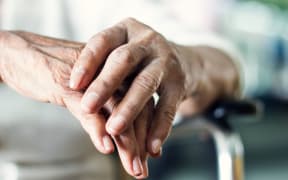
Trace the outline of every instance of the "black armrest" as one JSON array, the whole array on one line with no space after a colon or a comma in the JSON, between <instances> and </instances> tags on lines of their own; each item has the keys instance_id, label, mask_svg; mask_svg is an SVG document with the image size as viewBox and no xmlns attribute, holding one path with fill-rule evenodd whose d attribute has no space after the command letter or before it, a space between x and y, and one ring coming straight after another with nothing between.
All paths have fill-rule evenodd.
<instances>
[{"instance_id":1,"label":"black armrest","mask_svg":"<svg viewBox=\"0 0 288 180\"><path fill-rule=\"evenodd\" d=\"M208 109L204 115L208 119L219 125L223 128L227 129L231 129L231 128L228 122L228 119L233 116L233 117L238 116L255 116L261 114L263 110L263 107L261 103L256 101L250 100L235 100L231 99L229 100L224 100L218 101L211 105Z\"/></svg>"}]
</instances>

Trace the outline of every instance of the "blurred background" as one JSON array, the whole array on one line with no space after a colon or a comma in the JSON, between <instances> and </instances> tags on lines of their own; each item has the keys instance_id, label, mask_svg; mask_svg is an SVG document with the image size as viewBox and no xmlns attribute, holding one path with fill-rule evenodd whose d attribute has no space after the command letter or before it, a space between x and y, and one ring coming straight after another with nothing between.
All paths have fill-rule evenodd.
<instances>
[{"instance_id":1,"label":"blurred background","mask_svg":"<svg viewBox=\"0 0 288 180\"><path fill-rule=\"evenodd\" d=\"M234 44L241 54L245 81L244 86L244 93L245 97L258 100L263 103L265 111L257 120L245 121L238 120L232 121L234 127L243 140L245 152L245 179L250 180L266 180L277 179L281 180L288 179L288 0L282 0L184 0L182 4L172 0L148 0L148 5L136 7L151 9L149 3L158 6L160 1L166 1L171 5L170 16L163 15L163 17L173 19L173 12L178 12L179 16L175 21L180 25L184 22L188 22L189 28L186 28L182 36L177 34L182 33L175 24L158 24L153 21L154 13L138 14L136 8L133 12L137 18L150 25L170 39L180 42L189 43L185 34L193 32L215 32L221 37ZM76 159L90 153L95 150L75 120L72 124L69 120L74 118L61 108L35 103L14 93L0 85L1 99L0 105L2 110L0 120L1 124L0 139L0 158L2 162L9 162L3 166L9 180L15 179L13 173L15 168L12 162L20 162L33 159L37 162L43 161L56 164L60 162L59 168L70 159ZM22 0L8 0L1 12L2 16L7 18L1 18L1 27L5 29L20 29L58 37L84 41L103 27L110 26L112 22L117 21L123 17L117 15L119 9L114 3L113 7L117 9L115 18L108 15L103 2L98 4L98 13L107 14L95 20L99 21L100 26L94 25L91 19L80 21L74 12L71 16L61 16L61 21L57 19L50 21L44 26L38 27L36 23L42 23L41 18L45 20L52 16L58 17L60 10L54 7L59 1L45 1L47 6L51 7L47 12L32 7L40 1L30 0L31 6ZM192 135L180 141L168 140L163 150L163 157L159 159L150 161L151 180L188 180L192 179L203 180L216 179L217 175L216 157L213 141L209 135L201 133ZM81 167L89 172L94 171L87 160L83 160L81 164L71 165L63 170L74 173ZM108 173L113 174L115 167L107 162L98 166L98 175ZM75 12L88 14L85 9L94 8L83 5L81 1L76 0L72 2L78 2ZM55 167L44 172L62 174ZM11 15L12 10L17 11L18 16ZM27 119L34 125L32 129L27 123ZM62 0L62 5L66 3L67 7L70 1ZM69 15L70 8L63 8ZM73 18L82 23L73 23ZM78 142L70 141L72 136ZM135 5L136 1L126 1ZM89 29L86 24L95 27ZM105 162L111 161L111 156ZM28 16L32 13L37 16ZM22 143L18 142L20 137Z\"/></svg>"}]
</instances>

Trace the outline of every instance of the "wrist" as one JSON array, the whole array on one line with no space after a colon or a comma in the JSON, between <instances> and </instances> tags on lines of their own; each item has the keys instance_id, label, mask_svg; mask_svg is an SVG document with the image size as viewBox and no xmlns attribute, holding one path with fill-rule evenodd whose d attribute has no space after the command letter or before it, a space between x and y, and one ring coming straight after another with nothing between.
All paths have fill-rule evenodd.
<instances>
[{"instance_id":1,"label":"wrist","mask_svg":"<svg viewBox=\"0 0 288 180\"><path fill-rule=\"evenodd\" d=\"M205 46L196 46L192 49L198 54L202 63L202 79L201 84L205 87L207 92L211 94L211 98L213 98L213 100L227 98L238 98L240 94L240 76L237 68L232 59L227 54L222 51L218 49Z\"/></svg>"},{"instance_id":2,"label":"wrist","mask_svg":"<svg viewBox=\"0 0 288 180\"><path fill-rule=\"evenodd\" d=\"M194 52L194 48L185 46L179 45L172 43L174 47L176 53L176 57L177 57L181 65L185 78L185 92L184 99L195 95L199 91L200 83L202 78L203 72L203 60L195 50Z\"/></svg>"},{"instance_id":3,"label":"wrist","mask_svg":"<svg viewBox=\"0 0 288 180\"><path fill-rule=\"evenodd\" d=\"M174 44L175 48L177 51L177 56L182 66L183 70L185 74L185 98L191 97L200 103L197 105L203 106L204 109L215 100L223 98L238 98L240 94L240 78L239 73L232 59L223 52L217 49L203 46L182 46Z\"/></svg>"}]
</instances>

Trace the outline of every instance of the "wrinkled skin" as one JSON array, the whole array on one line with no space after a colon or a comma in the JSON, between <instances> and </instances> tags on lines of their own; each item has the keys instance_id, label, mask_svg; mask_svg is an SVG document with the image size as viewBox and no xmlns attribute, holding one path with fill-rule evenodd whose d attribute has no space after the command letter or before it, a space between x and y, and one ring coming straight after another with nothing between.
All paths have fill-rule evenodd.
<instances>
[{"instance_id":1,"label":"wrinkled skin","mask_svg":"<svg viewBox=\"0 0 288 180\"><path fill-rule=\"evenodd\" d=\"M124 167L129 174L138 178L143 178L148 175L147 164L147 154L145 145L146 139L146 133L148 129L148 122L150 113L153 106L152 99L145 107L133 125L120 135L111 137L105 130L106 119L112 112L114 106L121 98L121 96L113 95L103 108L101 112L91 113L82 112L80 104L83 93L78 91L73 91L68 87L71 71L74 64L77 59L84 44L45 37L30 33L24 32L1 32L0 39L1 54L0 61L1 77L4 82L21 94L43 102L47 102L66 107L80 122L83 127L89 135L96 148L101 152L106 154L114 152L113 139L117 147L119 155L122 161ZM133 164L140 163L139 169L133 169Z\"/></svg>"}]
</instances>

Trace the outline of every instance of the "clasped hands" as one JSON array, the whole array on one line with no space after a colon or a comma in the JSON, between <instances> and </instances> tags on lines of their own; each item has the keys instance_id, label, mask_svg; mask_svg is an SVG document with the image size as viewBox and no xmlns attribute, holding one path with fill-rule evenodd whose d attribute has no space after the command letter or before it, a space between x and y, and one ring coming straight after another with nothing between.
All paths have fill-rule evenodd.
<instances>
[{"instance_id":1,"label":"clasped hands","mask_svg":"<svg viewBox=\"0 0 288 180\"><path fill-rule=\"evenodd\" d=\"M1 54L0 63L0 73L3 81L18 92L24 95L40 101L52 103L66 107L80 122L82 126L89 135L96 148L101 152L107 154L112 153L116 147L125 170L132 176L140 179L148 177L147 159L149 156L156 157L161 155L161 148L171 129L174 116L178 106L189 94L186 89L188 78L184 70L185 62L178 52L176 45L168 41L161 35L149 27L133 19L129 18L93 36L86 44L50 38L26 32L18 31L1 32L0 39ZM160 96L156 103L153 96L156 92Z\"/></svg>"}]
</instances>

